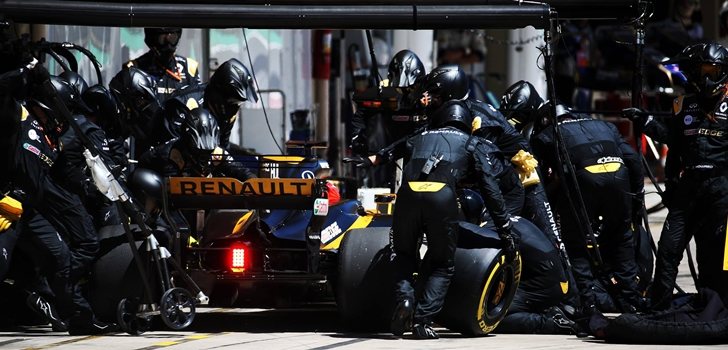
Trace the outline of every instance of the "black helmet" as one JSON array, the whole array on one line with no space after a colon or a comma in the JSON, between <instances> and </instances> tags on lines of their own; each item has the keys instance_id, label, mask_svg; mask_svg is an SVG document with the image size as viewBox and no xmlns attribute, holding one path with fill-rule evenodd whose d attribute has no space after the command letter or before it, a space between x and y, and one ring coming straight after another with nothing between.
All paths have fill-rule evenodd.
<instances>
[{"instance_id":1,"label":"black helmet","mask_svg":"<svg viewBox=\"0 0 728 350\"><path fill-rule=\"evenodd\" d=\"M518 124L523 125L533 122L536 117L536 111L543 105L544 101L531 83L523 80L521 80L507 88L501 100L501 109L504 116L508 119L512 119L518 122Z\"/></svg>"},{"instance_id":2,"label":"black helmet","mask_svg":"<svg viewBox=\"0 0 728 350\"><path fill-rule=\"evenodd\" d=\"M161 107L157 97L156 81L145 72L135 67L130 67L121 71L110 81L109 86L111 92L118 102L122 118L143 135L147 134L143 129L148 127L151 120Z\"/></svg>"},{"instance_id":3,"label":"black helmet","mask_svg":"<svg viewBox=\"0 0 728 350\"><path fill-rule=\"evenodd\" d=\"M211 77L205 91L205 104L211 111L216 118L228 120L234 116L243 102L250 100L257 102L258 98L253 85L253 79L247 68L239 61L233 58L223 63L215 72Z\"/></svg>"},{"instance_id":4,"label":"black helmet","mask_svg":"<svg viewBox=\"0 0 728 350\"><path fill-rule=\"evenodd\" d=\"M534 123L534 132L537 132L541 130L545 127L552 124L552 101L546 101L533 113L534 119L532 120ZM568 117L573 117L569 108L562 104L557 102L555 109L556 111L556 118L560 119Z\"/></svg>"},{"instance_id":5,"label":"black helmet","mask_svg":"<svg viewBox=\"0 0 728 350\"><path fill-rule=\"evenodd\" d=\"M65 71L58 76L67 81L73 88L74 97L77 98L81 96L85 92L88 87L88 85L81 75L75 72L69 71Z\"/></svg>"},{"instance_id":6,"label":"black helmet","mask_svg":"<svg viewBox=\"0 0 728 350\"><path fill-rule=\"evenodd\" d=\"M31 104L37 106L46 115L47 119L48 128L53 130L59 136L65 133L69 125L64 117L56 113L53 101L54 96L41 85L39 85L31 92ZM53 86L55 91L61 102L65 104L70 109L69 103L70 91L75 90L67 81L57 76L50 76L49 80Z\"/></svg>"},{"instance_id":7,"label":"black helmet","mask_svg":"<svg viewBox=\"0 0 728 350\"><path fill-rule=\"evenodd\" d=\"M437 108L447 101L452 100L463 100L467 98L469 91L469 80L465 72L457 65L444 65L436 68L426 75L420 89L424 97L425 92L429 97L429 101L423 101L424 107Z\"/></svg>"},{"instance_id":8,"label":"black helmet","mask_svg":"<svg viewBox=\"0 0 728 350\"><path fill-rule=\"evenodd\" d=\"M80 113L85 114L91 112L91 109L83 102L82 95L88 87L88 86L84 79L77 73L71 71L67 71L60 74L57 79L52 79L54 87L56 88L58 95L72 113Z\"/></svg>"},{"instance_id":9,"label":"black helmet","mask_svg":"<svg viewBox=\"0 0 728 350\"><path fill-rule=\"evenodd\" d=\"M82 98L85 103L91 110L91 115L96 117L95 123L101 127L110 137L117 137L121 136L120 112L116 101L109 90L102 85L97 84L90 87L82 94Z\"/></svg>"},{"instance_id":10,"label":"black helmet","mask_svg":"<svg viewBox=\"0 0 728 350\"><path fill-rule=\"evenodd\" d=\"M144 28L144 42L155 54L165 59L169 59L173 57L180 39L182 32L182 28L170 27L157 27L155 28Z\"/></svg>"},{"instance_id":11,"label":"black helmet","mask_svg":"<svg viewBox=\"0 0 728 350\"><path fill-rule=\"evenodd\" d=\"M137 167L132 174L129 184L134 199L144 207L147 214L150 214L153 209L158 209L159 203L163 201L164 191L164 182L161 176L155 172L149 169Z\"/></svg>"},{"instance_id":12,"label":"black helmet","mask_svg":"<svg viewBox=\"0 0 728 350\"><path fill-rule=\"evenodd\" d=\"M688 84L699 94L706 97L716 96L725 89L725 85L728 80L728 50L719 44L712 43L710 44L699 44L688 46L672 61L677 62L687 79Z\"/></svg>"},{"instance_id":13,"label":"black helmet","mask_svg":"<svg viewBox=\"0 0 728 350\"><path fill-rule=\"evenodd\" d=\"M409 87L414 85L416 80L424 76L425 72L424 65L416 54L409 50L401 50L391 59L388 69L389 86L396 87Z\"/></svg>"},{"instance_id":14,"label":"black helmet","mask_svg":"<svg viewBox=\"0 0 728 350\"><path fill-rule=\"evenodd\" d=\"M473 224L480 224L483 214L484 206L484 202L481 196L475 191L468 189L463 189L459 194L459 200L462 212L465 218L465 220Z\"/></svg>"},{"instance_id":15,"label":"black helmet","mask_svg":"<svg viewBox=\"0 0 728 350\"><path fill-rule=\"evenodd\" d=\"M65 75L72 79L76 84L71 83L69 80L59 76L50 76L49 80L52 84L59 99L72 113L87 113L91 111L82 100L79 88L83 88L86 84L81 77L74 73ZM47 116L59 135L65 133L69 125L64 117L58 114L54 111L55 107L52 101L54 96L49 93L42 87L34 92L33 97L35 103Z\"/></svg>"},{"instance_id":16,"label":"black helmet","mask_svg":"<svg viewBox=\"0 0 728 350\"><path fill-rule=\"evenodd\" d=\"M202 156L209 160L211 154L219 145L219 128L216 119L211 115L207 109L199 107L190 110L186 110L186 114L184 120L182 128L182 140L187 151L194 156Z\"/></svg>"},{"instance_id":17,"label":"black helmet","mask_svg":"<svg viewBox=\"0 0 728 350\"><path fill-rule=\"evenodd\" d=\"M449 126L453 126L469 134L472 128L472 116L468 108L463 101L454 100L450 100L440 107L440 108L433 112L430 118L430 129L434 129Z\"/></svg>"}]
</instances>

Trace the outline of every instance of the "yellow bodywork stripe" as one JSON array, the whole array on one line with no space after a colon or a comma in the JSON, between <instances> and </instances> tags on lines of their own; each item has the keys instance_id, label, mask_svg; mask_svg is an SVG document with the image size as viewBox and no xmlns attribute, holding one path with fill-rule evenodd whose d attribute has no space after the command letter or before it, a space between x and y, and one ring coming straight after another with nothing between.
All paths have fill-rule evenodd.
<instances>
[{"instance_id":1,"label":"yellow bodywork stripe","mask_svg":"<svg viewBox=\"0 0 728 350\"><path fill-rule=\"evenodd\" d=\"M724 250L723 269L724 271L728 271L728 222L727 220L726 227L725 245Z\"/></svg>"},{"instance_id":2,"label":"yellow bodywork stripe","mask_svg":"<svg viewBox=\"0 0 728 350\"><path fill-rule=\"evenodd\" d=\"M254 211L250 211L245 214L239 219L238 220L232 232L232 235L241 234L244 227L252 215Z\"/></svg>"},{"instance_id":3,"label":"yellow bodywork stripe","mask_svg":"<svg viewBox=\"0 0 728 350\"><path fill-rule=\"evenodd\" d=\"M370 224L374 216L368 215L366 216L361 216L355 220L353 224L348 228L347 232L354 229L366 228ZM346 234L346 232L338 237L321 248L321 250L325 250L338 249L343 238Z\"/></svg>"},{"instance_id":4,"label":"yellow bodywork stripe","mask_svg":"<svg viewBox=\"0 0 728 350\"><path fill-rule=\"evenodd\" d=\"M409 182L408 184L411 190L415 192L436 192L442 189L446 184L438 182Z\"/></svg>"},{"instance_id":5,"label":"yellow bodywork stripe","mask_svg":"<svg viewBox=\"0 0 728 350\"><path fill-rule=\"evenodd\" d=\"M609 163L593 165L585 167L585 171L586 170L591 173L608 173L615 172L619 170L621 166L621 163L616 162L612 162L610 163Z\"/></svg>"},{"instance_id":6,"label":"yellow bodywork stripe","mask_svg":"<svg viewBox=\"0 0 728 350\"><path fill-rule=\"evenodd\" d=\"M266 156L262 158L265 160L271 161L290 162L299 162L304 160L304 157L298 156Z\"/></svg>"}]
</instances>

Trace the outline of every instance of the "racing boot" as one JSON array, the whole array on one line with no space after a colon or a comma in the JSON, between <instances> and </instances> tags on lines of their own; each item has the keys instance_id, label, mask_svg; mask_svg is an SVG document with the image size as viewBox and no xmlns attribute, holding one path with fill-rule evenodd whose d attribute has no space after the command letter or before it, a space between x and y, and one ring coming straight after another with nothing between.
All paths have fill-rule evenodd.
<instances>
[{"instance_id":1,"label":"racing boot","mask_svg":"<svg viewBox=\"0 0 728 350\"><path fill-rule=\"evenodd\" d=\"M418 323L414 325L413 330L413 335L415 339L438 339L439 336L432 327L430 323L426 322L421 322L423 323Z\"/></svg>"},{"instance_id":2,"label":"racing boot","mask_svg":"<svg viewBox=\"0 0 728 350\"><path fill-rule=\"evenodd\" d=\"M53 331L60 332L67 332L67 325L60 317L54 306L47 301L36 292L31 292L26 299L27 306L44 319L44 321L51 324Z\"/></svg>"},{"instance_id":3,"label":"racing boot","mask_svg":"<svg viewBox=\"0 0 728 350\"><path fill-rule=\"evenodd\" d=\"M578 334L577 326L576 322L569 319L565 312L558 307L554 306L547 310L545 315L547 319L547 324L543 326L548 333L563 334L569 335L570 334Z\"/></svg>"},{"instance_id":4,"label":"racing boot","mask_svg":"<svg viewBox=\"0 0 728 350\"><path fill-rule=\"evenodd\" d=\"M397 304L394 311L391 321L390 328L391 332L396 336L402 336L405 331L409 331L412 327L412 322L415 308L413 300L409 299L404 299Z\"/></svg>"},{"instance_id":5,"label":"racing boot","mask_svg":"<svg viewBox=\"0 0 728 350\"><path fill-rule=\"evenodd\" d=\"M119 327L114 323L106 323L95 318L95 316L87 316L78 313L69 320L68 331L70 335L95 335L109 333L117 331Z\"/></svg>"}]
</instances>

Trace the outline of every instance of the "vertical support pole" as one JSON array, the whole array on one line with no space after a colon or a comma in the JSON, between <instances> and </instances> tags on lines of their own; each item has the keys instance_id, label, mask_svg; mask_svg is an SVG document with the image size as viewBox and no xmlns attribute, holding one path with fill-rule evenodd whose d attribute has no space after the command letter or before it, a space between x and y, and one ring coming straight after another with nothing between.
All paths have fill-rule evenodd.
<instances>
[{"instance_id":1,"label":"vertical support pole","mask_svg":"<svg viewBox=\"0 0 728 350\"><path fill-rule=\"evenodd\" d=\"M571 161L559 127L556 105L556 95L553 77L553 69L552 65L553 51L551 44L552 38L552 33L558 26L556 14L552 11L549 28L544 30L544 38L545 42L544 55L545 69L549 101L551 101L550 106L550 111L551 122L553 126L557 159L557 172L573 213L582 231L592 242L593 248L590 252L594 264L600 269L603 265L601 256L597 244L596 236L593 231L577 180L574 167ZM588 249L586 243L584 249Z\"/></svg>"}]
</instances>

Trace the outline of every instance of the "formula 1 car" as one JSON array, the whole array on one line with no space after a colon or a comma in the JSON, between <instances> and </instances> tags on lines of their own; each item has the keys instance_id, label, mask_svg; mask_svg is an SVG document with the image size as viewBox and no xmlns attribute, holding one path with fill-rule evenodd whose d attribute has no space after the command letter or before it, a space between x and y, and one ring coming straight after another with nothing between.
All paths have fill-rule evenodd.
<instances>
[{"instance_id":1,"label":"formula 1 car","mask_svg":"<svg viewBox=\"0 0 728 350\"><path fill-rule=\"evenodd\" d=\"M210 298L209 304L219 306L278 306L297 301L334 299L346 325L352 328L386 329L394 302L389 234L392 216L388 213L364 211L357 200L351 198L329 205L327 181L313 176L327 165L323 161L295 156L257 156L258 168L246 163L261 176L272 174L289 178L257 178L242 182L229 178L160 178L157 182L165 185L159 189L162 217L171 223L172 233L160 233L161 242L185 247L171 250L190 276ZM491 236L466 239L456 254L456 274L439 321L444 326L471 336L490 333L505 315L520 280L520 260L507 264L497 235L493 230ZM114 306L122 299L138 296L138 278L126 246L121 247L112 233L103 238L104 253L95 266L94 305L100 315L112 318L118 310ZM515 225L516 229L530 229L523 219ZM426 268L426 253L421 264Z\"/></svg>"}]
</instances>

